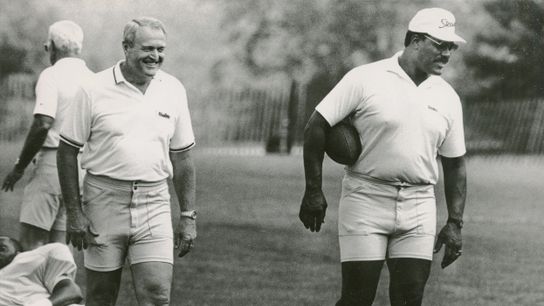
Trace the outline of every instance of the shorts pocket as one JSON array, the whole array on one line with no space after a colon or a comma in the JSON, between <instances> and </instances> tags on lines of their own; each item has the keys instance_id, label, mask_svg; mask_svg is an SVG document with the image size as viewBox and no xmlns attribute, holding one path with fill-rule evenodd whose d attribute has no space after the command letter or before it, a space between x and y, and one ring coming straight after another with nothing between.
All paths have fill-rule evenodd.
<instances>
[{"instance_id":1,"label":"shorts pocket","mask_svg":"<svg viewBox=\"0 0 544 306\"><path fill-rule=\"evenodd\" d=\"M417 230L418 234L433 235L433 237L436 233L436 205L435 200L434 193L426 191L418 191L415 206L416 204Z\"/></svg>"},{"instance_id":2,"label":"shorts pocket","mask_svg":"<svg viewBox=\"0 0 544 306\"><path fill-rule=\"evenodd\" d=\"M82 210L91 223L95 231L97 231L100 236L107 236L109 232L109 224L113 213L109 207L109 202L106 198L108 194L107 190L105 188L86 182L83 187L82 204Z\"/></svg>"},{"instance_id":3,"label":"shorts pocket","mask_svg":"<svg viewBox=\"0 0 544 306\"><path fill-rule=\"evenodd\" d=\"M87 182L83 183L83 187L82 202L83 206L86 206L97 201L100 197L106 193L106 189L100 186Z\"/></svg>"},{"instance_id":4,"label":"shorts pocket","mask_svg":"<svg viewBox=\"0 0 544 306\"><path fill-rule=\"evenodd\" d=\"M157 191L153 191L146 194L145 208L146 210L146 222L151 236L158 237L166 237L170 238L173 237L173 233L171 217L170 200L170 195L167 187Z\"/></svg>"}]
</instances>

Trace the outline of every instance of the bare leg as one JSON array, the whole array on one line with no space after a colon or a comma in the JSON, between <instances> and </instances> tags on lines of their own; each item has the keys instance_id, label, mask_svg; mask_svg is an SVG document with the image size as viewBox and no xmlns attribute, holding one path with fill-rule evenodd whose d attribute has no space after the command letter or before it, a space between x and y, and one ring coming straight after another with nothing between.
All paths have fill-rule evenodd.
<instances>
[{"instance_id":1,"label":"bare leg","mask_svg":"<svg viewBox=\"0 0 544 306\"><path fill-rule=\"evenodd\" d=\"M49 242L54 243L52 242L66 243L66 233L65 231L55 230L51 230L50 234L49 238L50 236Z\"/></svg>"},{"instance_id":2,"label":"bare leg","mask_svg":"<svg viewBox=\"0 0 544 306\"><path fill-rule=\"evenodd\" d=\"M122 272L122 268L117 270L109 272L99 272L87 269L86 270L87 287L86 298L86 306L111 306L115 305L120 287L120 281Z\"/></svg>"},{"instance_id":3,"label":"bare leg","mask_svg":"<svg viewBox=\"0 0 544 306\"><path fill-rule=\"evenodd\" d=\"M427 260L411 258L399 258L397 259L389 259L387 263L390 274L390 286L389 291L391 303L392 306L420 306L422 303L424 289L430 273L431 261Z\"/></svg>"},{"instance_id":4,"label":"bare leg","mask_svg":"<svg viewBox=\"0 0 544 306\"><path fill-rule=\"evenodd\" d=\"M384 262L382 259L378 261L365 261L343 262L342 265L342 298L337 302L336 306L371 306L374 300L382 267Z\"/></svg>"},{"instance_id":5,"label":"bare leg","mask_svg":"<svg viewBox=\"0 0 544 306\"><path fill-rule=\"evenodd\" d=\"M50 232L46 230L40 228L26 223L20 223L20 234L19 239L25 251L34 249L38 247L46 244L50 242Z\"/></svg>"},{"instance_id":6,"label":"bare leg","mask_svg":"<svg viewBox=\"0 0 544 306\"><path fill-rule=\"evenodd\" d=\"M172 281L173 267L171 264L162 262L146 262L144 263L139 263L131 266L133 281L137 299L140 306L158 306L169 305L170 299Z\"/></svg>"}]
</instances>

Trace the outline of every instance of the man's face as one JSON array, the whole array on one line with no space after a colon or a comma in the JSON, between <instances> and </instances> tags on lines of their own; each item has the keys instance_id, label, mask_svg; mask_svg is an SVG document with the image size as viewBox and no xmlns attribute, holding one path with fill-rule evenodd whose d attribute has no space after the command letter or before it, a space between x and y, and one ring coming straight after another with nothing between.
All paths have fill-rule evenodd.
<instances>
[{"instance_id":1,"label":"man's face","mask_svg":"<svg viewBox=\"0 0 544 306\"><path fill-rule=\"evenodd\" d=\"M15 246L13 244L9 238L9 237L4 236L0 236L0 269L1 269L8 265L13 259L17 253Z\"/></svg>"},{"instance_id":2,"label":"man's face","mask_svg":"<svg viewBox=\"0 0 544 306\"><path fill-rule=\"evenodd\" d=\"M451 42L442 41L425 34L425 35L420 38L420 47L417 58L418 68L428 74L435 75L441 75L444 68L449 61L451 54L457 49L457 45Z\"/></svg>"},{"instance_id":3,"label":"man's face","mask_svg":"<svg viewBox=\"0 0 544 306\"><path fill-rule=\"evenodd\" d=\"M131 68L130 71L134 73L139 77L144 77L146 78L153 77L161 67L165 56L166 38L164 33L159 29L147 27L140 27L136 32L134 40L134 45L131 47L126 44L126 63Z\"/></svg>"}]
</instances>

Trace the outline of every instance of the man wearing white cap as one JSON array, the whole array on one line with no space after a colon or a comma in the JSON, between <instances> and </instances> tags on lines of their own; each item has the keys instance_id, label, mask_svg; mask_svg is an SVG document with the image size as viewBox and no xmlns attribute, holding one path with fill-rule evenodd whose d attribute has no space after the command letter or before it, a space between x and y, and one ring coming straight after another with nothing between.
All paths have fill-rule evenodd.
<instances>
[{"instance_id":1,"label":"man wearing white cap","mask_svg":"<svg viewBox=\"0 0 544 306\"><path fill-rule=\"evenodd\" d=\"M64 206L61 200L61 194L56 165L56 154L59 143L59 135L60 127L66 116L66 110L73 101L79 85L92 74L80 57L83 39L83 30L75 23L68 20L63 20L52 24L49 28L48 39L44 46L52 65L40 74L36 87L36 102L34 110L34 119L21 152L12 170L5 178L2 189L6 191L11 191L18 180L22 177L27 166L32 162L31 178L25 188L23 198L20 215L21 228L20 233L20 239L24 249L29 250L50 242L65 242L66 217Z\"/></svg>"},{"instance_id":2,"label":"man wearing white cap","mask_svg":"<svg viewBox=\"0 0 544 306\"><path fill-rule=\"evenodd\" d=\"M455 18L451 12L438 8L420 10L409 23L404 50L387 59L357 67L350 71L320 103L308 122L305 133L304 156L306 187L299 216L304 225L312 231L319 231L323 222L327 205L321 186L325 136L329 128L348 117L359 132L363 152L354 164L346 167L339 209L339 240L342 268L342 296L336 305L372 305L383 264L387 262L390 275L390 299L392 305L421 305L425 285L430 272L436 228L436 213L434 189L439 173L437 157L442 161L448 217L447 222L439 234L433 251L438 252L444 243L446 247L441 268L445 268L462 254L461 226L466 194L465 146L461 104L458 96L449 84L440 77L458 43L466 42L455 33Z\"/></svg>"}]
</instances>

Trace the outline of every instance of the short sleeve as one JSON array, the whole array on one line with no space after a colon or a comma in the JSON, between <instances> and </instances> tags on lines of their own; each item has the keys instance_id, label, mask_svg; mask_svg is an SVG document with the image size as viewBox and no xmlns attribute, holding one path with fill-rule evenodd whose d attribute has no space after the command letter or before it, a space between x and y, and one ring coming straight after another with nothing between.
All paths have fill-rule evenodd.
<instances>
[{"instance_id":1,"label":"short sleeve","mask_svg":"<svg viewBox=\"0 0 544 306\"><path fill-rule=\"evenodd\" d=\"M175 125L175 130L173 135L170 141L170 152L181 152L186 151L190 149L195 145L195 141L188 104L186 92L182 85L181 86L179 95L180 97L180 102L178 106L178 114Z\"/></svg>"},{"instance_id":2,"label":"short sleeve","mask_svg":"<svg viewBox=\"0 0 544 306\"><path fill-rule=\"evenodd\" d=\"M354 70L352 70L345 75L340 81L316 107L316 109L327 121L332 127L355 111L363 99L363 90L362 81L359 77L359 73Z\"/></svg>"},{"instance_id":3,"label":"short sleeve","mask_svg":"<svg viewBox=\"0 0 544 306\"><path fill-rule=\"evenodd\" d=\"M46 265L43 282L48 292L52 293L56 285L61 281L65 279L75 279L77 268L72 255L68 247L65 245L59 243L55 243L48 252L47 256Z\"/></svg>"},{"instance_id":4,"label":"short sleeve","mask_svg":"<svg viewBox=\"0 0 544 306\"><path fill-rule=\"evenodd\" d=\"M462 156L466 153L465 141L464 136L463 118L462 107L460 101L458 97L456 97L455 103L453 103L451 112L452 120L451 126L443 142L438 151L441 156L448 157L452 158Z\"/></svg>"},{"instance_id":5,"label":"short sleeve","mask_svg":"<svg viewBox=\"0 0 544 306\"><path fill-rule=\"evenodd\" d=\"M57 110L58 92L57 86L55 81L53 71L49 69L45 69L40 75L37 82L35 90L36 96L36 103L34 109L33 114L41 114L49 116L55 119Z\"/></svg>"},{"instance_id":6,"label":"short sleeve","mask_svg":"<svg viewBox=\"0 0 544 306\"><path fill-rule=\"evenodd\" d=\"M65 119L60 132L60 137L63 142L78 148L82 148L85 143L89 138L91 129L92 111L92 100L89 93L89 90L84 87L80 87L73 102L68 109Z\"/></svg>"}]
</instances>

